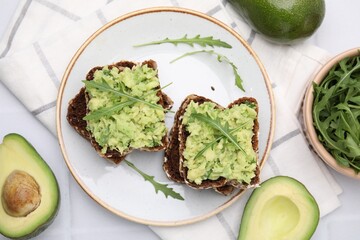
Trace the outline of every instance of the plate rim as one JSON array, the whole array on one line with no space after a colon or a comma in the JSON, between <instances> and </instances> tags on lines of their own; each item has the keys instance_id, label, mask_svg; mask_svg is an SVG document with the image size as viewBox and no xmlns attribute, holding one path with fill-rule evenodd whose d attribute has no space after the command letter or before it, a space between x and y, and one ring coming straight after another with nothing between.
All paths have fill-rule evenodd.
<instances>
[{"instance_id":1,"label":"plate rim","mask_svg":"<svg viewBox=\"0 0 360 240\"><path fill-rule=\"evenodd\" d=\"M71 165L66 152L64 141L62 134L61 117L62 101L64 89L70 74L76 62L83 52L92 41L103 32L118 23L133 17L150 13L171 12L189 14L206 20L216 24L230 33L240 42L253 57L260 70L264 80L270 102L270 128L263 156L259 163L260 169L262 169L270 153L275 131L275 103L270 80L265 68L257 55L248 43L233 29L221 21L204 13L191 9L179 7L151 7L133 11L115 18L95 31L79 48L75 53L67 66L62 78L57 97L56 106L56 130L61 152L68 169L75 180L87 195L94 200L98 204L114 214L130 221L146 225L168 227L185 225L205 220L224 210L231 205L243 195L246 190L242 190L227 201L213 210L205 214L184 220L170 221L161 221L149 220L135 217L115 209L103 201L88 189L86 185L75 172L76 171Z\"/></svg>"}]
</instances>

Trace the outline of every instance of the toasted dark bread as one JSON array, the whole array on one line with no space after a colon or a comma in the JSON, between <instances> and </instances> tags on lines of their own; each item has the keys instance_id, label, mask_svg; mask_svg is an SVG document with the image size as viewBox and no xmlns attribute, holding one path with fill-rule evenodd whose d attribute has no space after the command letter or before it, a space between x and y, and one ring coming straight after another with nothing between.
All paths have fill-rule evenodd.
<instances>
[{"instance_id":1,"label":"toasted dark bread","mask_svg":"<svg viewBox=\"0 0 360 240\"><path fill-rule=\"evenodd\" d=\"M87 129L86 130L87 122L83 118L85 117L88 111L87 104L89 97L85 90L84 86L75 97L69 102L67 115L67 119L69 123L77 132L91 143L100 156L117 164L121 162L134 148L129 148L126 152L120 153L119 151L107 149L105 154L101 153L101 146L97 143L95 139ZM143 65L147 65L155 70L157 69L156 61L151 60L138 63L127 61L121 61L108 66L110 69L114 67L118 68L121 72L125 67L131 68L138 64ZM160 98L158 104L162 105L164 109L168 110L172 107L173 101L163 91L159 90L157 94ZM138 150L151 151L159 151L165 149L167 144L167 138L166 133L162 140L162 144L158 146L154 147L143 147ZM94 78L94 74L96 70L102 69L104 67L99 66L91 69L86 76L86 80L90 81Z\"/></svg>"},{"instance_id":2,"label":"toasted dark bread","mask_svg":"<svg viewBox=\"0 0 360 240\"><path fill-rule=\"evenodd\" d=\"M174 181L184 183L193 188L198 189L207 189L212 188L216 191L225 195L231 194L235 188L244 189L259 183L259 167L257 166L254 179L253 177L250 184L240 183L230 179L226 179L222 177L216 180L205 180L199 185L187 180L187 168L183 166L184 158L183 154L187 137L189 133L185 130L185 127L182 123L182 117L184 114L188 105L192 101L201 104L205 102L211 102L215 103L217 108L224 109L223 107L209 99L201 96L193 95L189 95L182 103L175 115L174 120L174 124L171 130L170 135L169 143L165 153L163 168L168 178ZM259 125L257 120L255 120L253 130L254 134L252 140L252 145L255 152L258 152L258 133ZM258 113L257 101L253 98L244 97L237 100L228 105L228 108L247 102L253 102L256 106L256 110Z\"/></svg>"}]
</instances>

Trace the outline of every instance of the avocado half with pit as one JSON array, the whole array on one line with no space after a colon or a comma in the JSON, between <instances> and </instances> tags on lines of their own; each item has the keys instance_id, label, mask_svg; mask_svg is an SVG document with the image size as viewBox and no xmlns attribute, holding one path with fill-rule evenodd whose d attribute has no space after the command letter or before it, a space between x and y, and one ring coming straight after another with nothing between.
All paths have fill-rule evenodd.
<instances>
[{"instance_id":1,"label":"avocado half with pit","mask_svg":"<svg viewBox=\"0 0 360 240\"><path fill-rule=\"evenodd\" d=\"M59 209L60 197L59 187L55 176L48 165L29 142L19 134L12 133L5 136L0 147L0 186L1 194L0 217L0 233L6 237L14 239L29 239L39 234L47 228L53 221Z\"/></svg>"},{"instance_id":2,"label":"avocado half with pit","mask_svg":"<svg viewBox=\"0 0 360 240\"><path fill-rule=\"evenodd\" d=\"M253 240L272 240L293 239L306 240L311 238L317 227L319 220L319 209L316 201L304 185L295 179L287 176L277 176L267 180L254 190L245 207L241 222L239 233L238 240L252 239Z\"/></svg>"}]
</instances>

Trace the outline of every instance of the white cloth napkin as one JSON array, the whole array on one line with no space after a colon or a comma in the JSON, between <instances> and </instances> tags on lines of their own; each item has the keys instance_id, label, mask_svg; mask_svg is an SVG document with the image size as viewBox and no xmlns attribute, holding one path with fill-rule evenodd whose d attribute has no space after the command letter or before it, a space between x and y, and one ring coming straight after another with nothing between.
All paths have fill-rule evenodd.
<instances>
[{"instance_id":1,"label":"white cloth napkin","mask_svg":"<svg viewBox=\"0 0 360 240\"><path fill-rule=\"evenodd\" d=\"M213 0L199 1L173 0L155 0L151 1L141 0L132 1L80 0L22 0L0 44L0 80L27 108L38 119L55 135L55 106L58 88L64 71L72 56L85 40L95 31L107 22L119 16L137 9L156 6L176 6L190 8L205 13L222 21L235 29L246 39L261 59L271 79L276 103L276 128L274 141L270 156L261 174L262 181L274 175L287 175L295 178L302 182L317 199L322 217L338 207L340 203L337 196L341 193L341 189L321 161L311 152L302 132L299 119L302 96L308 83L312 76L330 57L325 51L315 47L303 44L291 46L282 46L270 44L249 28L247 24L237 15L226 1ZM213 239L232 240L236 239L242 213L245 204L250 194L249 190L241 199L224 211L204 221L190 225L173 227L150 227L160 238L169 240L196 239ZM99 221L99 228L103 227ZM64 211L71 208L63 208Z\"/></svg>"}]
</instances>

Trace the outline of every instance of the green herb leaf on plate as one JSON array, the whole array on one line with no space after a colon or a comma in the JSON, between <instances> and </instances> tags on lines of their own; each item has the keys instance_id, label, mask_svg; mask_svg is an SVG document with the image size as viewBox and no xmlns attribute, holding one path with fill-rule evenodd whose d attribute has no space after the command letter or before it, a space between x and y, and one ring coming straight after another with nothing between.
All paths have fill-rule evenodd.
<instances>
[{"instance_id":1,"label":"green herb leaf on plate","mask_svg":"<svg viewBox=\"0 0 360 240\"><path fill-rule=\"evenodd\" d=\"M182 38L174 39L165 38L165 39L158 41L154 41L142 44L134 45L134 47L139 47L159 44L168 43L174 44L176 46L179 44L185 44L189 45L193 47L195 44L199 45L203 47L209 46L214 47L214 46L228 48L232 48L232 46L225 42L219 39L214 39L213 36L201 37L200 35L196 35L196 36L192 38L188 38L186 33Z\"/></svg>"},{"instance_id":2,"label":"green herb leaf on plate","mask_svg":"<svg viewBox=\"0 0 360 240\"><path fill-rule=\"evenodd\" d=\"M238 73L238 70L235 64L232 62L225 56L216 52L213 50L200 50L198 51L188 52L170 61L170 63L174 63L174 62L187 56L189 56L202 53L206 53L211 54L217 56L217 60L220 62L225 62L231 66L235 77L235 85L240 89L245 92L245 90L243 86L243 81Z\"/></svg>"},{"instance_id":3,"label":"green herb leaf on plate","mask_svg":"<svg viewBox=\"0 0 360 240\"><path fill-rule=\"evenodd\" d=\"M172 188L168 187L168 184L162 184L154 180L154 176L151 176L143 172L139 169L132 163L128 161L126 159L124 160L127 165L137 172L143 177L145 181L149 181L154 187L155 188L155 192L158 193L159 191L163 192L163 193L167 199L169 196L175 199L181 200L185 200L184 199L179 193L175 192Z\"/></svg>"}]
</instances>

